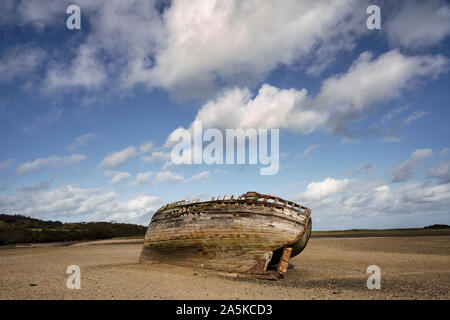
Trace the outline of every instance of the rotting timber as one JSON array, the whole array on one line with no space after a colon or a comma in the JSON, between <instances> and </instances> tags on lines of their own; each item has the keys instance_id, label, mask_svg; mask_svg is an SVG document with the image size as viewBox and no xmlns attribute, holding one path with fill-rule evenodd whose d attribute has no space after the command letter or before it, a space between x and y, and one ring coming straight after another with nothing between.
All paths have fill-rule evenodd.
<instances>
[{"instance_id":1,"label":"rotting timber","mask_svg":"<svg viewBox=\"0 0 450 320\"><path fill-rule=\"evenodd\" d=\"M140 258L141 262L170 264L189 267L210 269L231 275L269 279L280 279L287 271L290 258L298 254L305 248L311 233L311 210L301 205L280 198L249 191L236 199L232 196L226 200L226 196L201 203L198 199L190 202L180 201L165 205L154 214L145 236L143 249Z\"/></svg>"}]
</instances>

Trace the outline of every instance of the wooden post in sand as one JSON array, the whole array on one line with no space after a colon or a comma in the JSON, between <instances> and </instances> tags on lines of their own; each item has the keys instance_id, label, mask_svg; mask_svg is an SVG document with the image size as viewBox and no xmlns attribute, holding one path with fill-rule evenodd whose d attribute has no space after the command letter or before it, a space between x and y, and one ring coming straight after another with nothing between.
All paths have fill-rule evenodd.
<instances>
[{"instance_id":1,"label":"wooden post in sand","mask_svg":"<svg viewBox=\"0 0 450 320\"><path fill-rule=\"evenodd\" d=\"M293 249L289 247L285 247L283 251L282 256L278 265L277 272L281 275L287 274L286 273L288 269L289 261L291 256L292 250Z\"/></svg>"}]
</instances>

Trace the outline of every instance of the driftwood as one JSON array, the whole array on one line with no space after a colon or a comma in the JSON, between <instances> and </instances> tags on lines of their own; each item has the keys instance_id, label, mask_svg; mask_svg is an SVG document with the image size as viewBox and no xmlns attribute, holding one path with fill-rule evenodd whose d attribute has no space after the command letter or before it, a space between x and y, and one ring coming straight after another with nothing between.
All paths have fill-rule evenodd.
<instances>
[{"instance_id":1,"label":"driftwood","mask_svg":"<svg viewBox=\"0 0 450 320\"><path fill-rule=\"evenodd\" d=\"M287 271L290 258L300 253L306 245L311 233L311 210L293 202L274 197L253 192L247 192L236 199L232 196L227 200L225 196L205 202L193 201L189 202L181 201L169 204L159 209L154 215L150 223L144 239L144 246L141 254L140 261L149 263L154 262L199 268L211 269L224 273L268 279L277 279L283 276Z\"/></svg>"}]
</instances>

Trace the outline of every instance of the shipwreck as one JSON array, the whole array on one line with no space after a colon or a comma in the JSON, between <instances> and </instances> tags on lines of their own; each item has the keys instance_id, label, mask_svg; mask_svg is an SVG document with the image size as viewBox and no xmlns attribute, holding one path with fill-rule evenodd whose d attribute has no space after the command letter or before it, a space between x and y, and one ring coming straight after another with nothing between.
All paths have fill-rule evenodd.
<instances>
[{"instance_id":1,"label":"shipwreck","mask_svg":"<svg viewBox=\"0 0 450 320\"><path fill-rule=\"evenodd\" d=\"M146 233L140 261L147 263L160 263L197 268L205 268L232 275L268 279L280 279L287 273L290 258L299 254L306 246L311 234L311 210L299 204L276 197L255 192L248 192L236 198L232 196L226 200L226 196L208 201L180 201L168 204L160 208L153 216Z\"/></svg>"}]
</instances>

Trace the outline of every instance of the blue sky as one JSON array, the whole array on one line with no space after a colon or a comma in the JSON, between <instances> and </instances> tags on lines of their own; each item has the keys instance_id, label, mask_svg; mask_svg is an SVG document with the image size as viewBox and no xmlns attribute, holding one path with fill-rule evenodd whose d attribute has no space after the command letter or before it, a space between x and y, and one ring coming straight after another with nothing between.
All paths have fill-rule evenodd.
<instances>
[{"instance_id":1,"label":"blue sky","mask_svg":"<svg viewBox=\"0 0 450 320\"><path fill-rule=\"evenodd\" d=\"M296 201L312 208L314 230L367 228L419 227L435 223L450 223L450 196L449 89L450 7L446 1L297 1L266 2L212 1L104 1L6 1L0 7L0 212L64 221L115 221L148 224L153 213L163 204L183 199L209 200L212 196L237 195L252 190ZM168 139L177 127L188 131L194 120L202 120L204 128L228 129L273 128L280 130L280 169L276 175L260 175L260 165L176 165L171 162ZM66 7L75 3L81 8L81 30L69 30L66 26ZM366 8L373 3L381 7L381 29L368 30Z\"/></svg>"}]
</instances>

